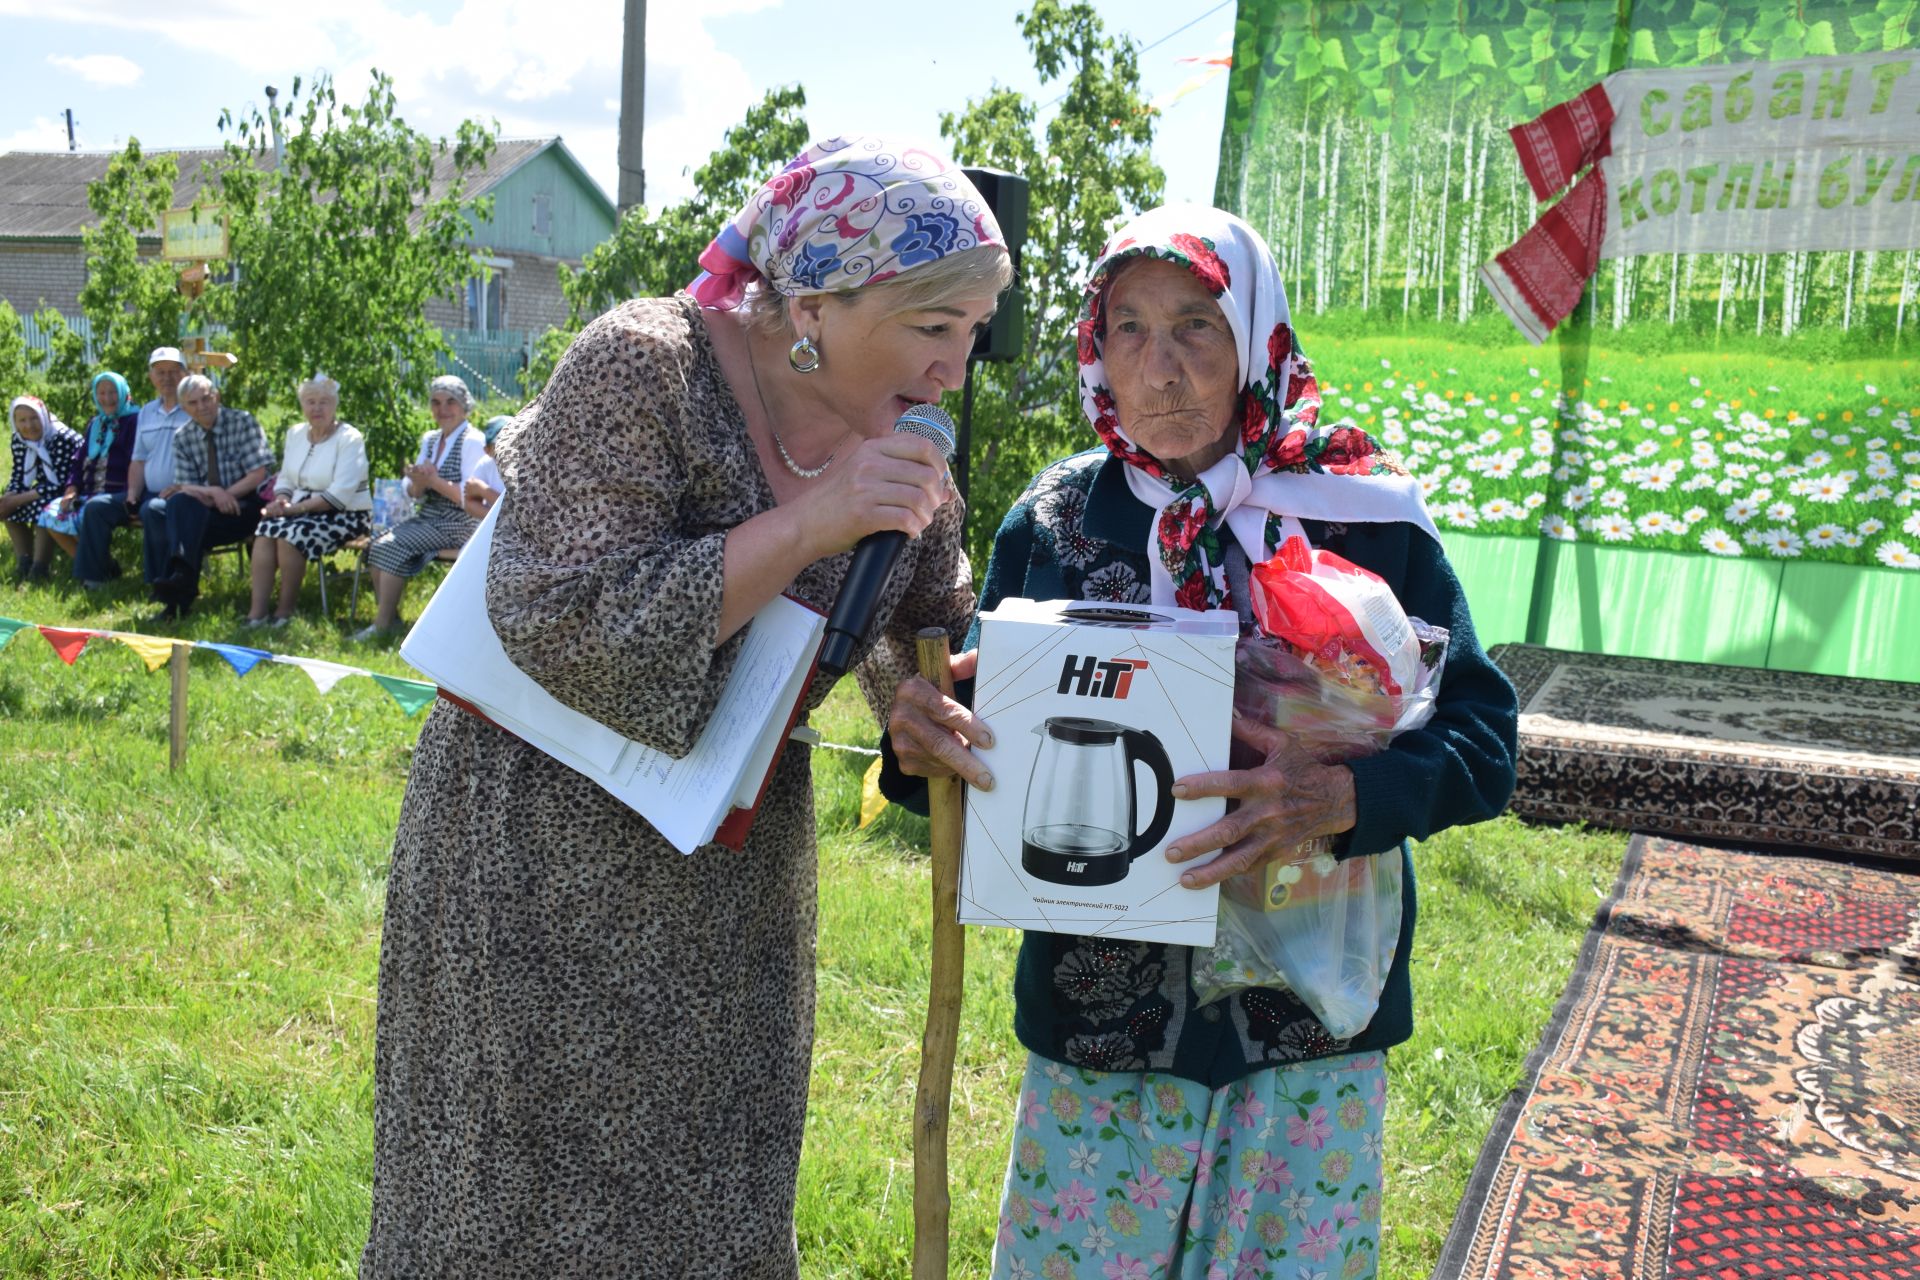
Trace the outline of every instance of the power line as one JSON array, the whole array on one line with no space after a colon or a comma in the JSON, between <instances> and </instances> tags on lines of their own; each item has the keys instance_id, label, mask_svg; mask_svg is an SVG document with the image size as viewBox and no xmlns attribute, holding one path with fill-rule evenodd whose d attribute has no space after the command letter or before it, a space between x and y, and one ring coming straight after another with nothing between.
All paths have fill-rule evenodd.
<instances>
[{"instance_id":1,"label":"power line","mask_svg":"<svg viewBox=\"0 0 1920 1280\"><path fill-rule=\"evenodd\" d=\"M1152 42L1141 47L1137 52L1144 53L1162 44L1235 2L1235 0L1222 0L1213 7ZM1043 112L1063 101L1070 89L1039 108L1038 111Z\"/></svg>"}]
</instances>

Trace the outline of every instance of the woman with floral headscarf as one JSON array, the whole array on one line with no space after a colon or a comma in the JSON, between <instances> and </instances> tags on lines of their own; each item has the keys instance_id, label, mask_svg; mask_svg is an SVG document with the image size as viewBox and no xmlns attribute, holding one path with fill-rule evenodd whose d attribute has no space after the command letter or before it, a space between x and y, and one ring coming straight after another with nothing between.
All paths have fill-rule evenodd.
<instances>
[{"instance_id":1,"label":"woman with floral headscarf","mask_svg":"<svg viewBox=\"0 0 1920 1280\"><path fill-rule=\"evenodd\" d=\"M75 451L60 502L48 506L39 517L40 526L51 531L57 540L73 539L74 576L89 590L96 590L121 573L109 550L112 529L134 519L128 503L128 471L138 431L138 406L133 401L125 378L108 370L93 377L90 394L98 410L85 429L83 447Z\"/></svg>"},{"instance_id":2,"label":"woman with floral headscarf","mask_svg":"<svg viewBox=\"0 0 1920 1280\"><path fill-rule=\"evenodd\" d=\"M57 542L71 555L75 545L72 536L38 526L40 515L58 502L75 454L84 446L80 436L53 417L44 402L34 396L20 396L11 401L9 417L11 429L11 473L5 489L0 492L0 519L5 521L16 559L16 580L48 577L53 544Z\"/></svg>"},{"instance_id":3,"label":"woman with floral headscarf","mask_svg":"<svg viewBox=\"0 0 1920 1280\"><path fill-rule=\"evenodd\" d=\"M416 748L392 858L380 964L372 1221L361 1276L724 1276L734 1280L789 1280L798 1274L792 1213L810 1067L816 879L810 760L801 742L787 744L739 854L711 845L684 857L636 813L560 762L447 700L431 714ZM911 144L857 136L816 144L760 189L707 250L690 292L616 306L576 337L542 393L497 438L503 489L487 569L487 611L511 660L558 699L632 739L677 757L695 743L740 652L743 627L778 592L830 609L860 538L879 529L909 533L855 671L883 718L923 625L963 628L973 608L961 515L937 448L892 428L904 408L960 386L971 341L1012 274L1003 240L983 199L950 160ZM803 698L811 712L834 684L819 676Z\"/></svg>"},{"instance_id":4,"label":"woman with floral headscarf","mask_svg":"<svg viewBox=\"0 0 1920 1280\"><path fill-rule=\"evenodd\" d=\"M1451 645L1434 719L1378 755L1331 767L1296 754L1278 731L1236 720L1240 751L1257 766L1178 779L1175 795L1229 797L1227 816L1167 850L1193 888L1291 856L1308 840L1332 836L1336 857L1408 857L1406 841L1497 814L1513 785L1515 694L1478 645L1465 601L1412 481L1356 427L1321 425L1314 374L1294 338L1278 271L1262 239L1240 219L1211 208L1171 205L1145 213L1117 233L1091 272L1078 337L1082 405L1101 445L1042 471L1005 519L994 543L980 610L1010 598L1082 598L1247 611L1246 571L1293 533L1383 577L1409 614L1451 629ZM994 1276L1051 1278L1263 1276L1304 1270L1349 1278L1377 1273L1387 1049L1412 1033L1408 973L1414 917L1412 863L1406 862L1401 933L1376 1017L1357 1036L1337 1040L1290 990L1254 989L1202 1006L1190 983L1192 948L1045 933L1024 935L1015 980L1015 1031L1029 1053L1003 1199ZM894 736L882 783L892 795L913 803L911 776L944 771L918 742ZM959 755L966 732L944 744Z\"/></svg>"}]
</instances>

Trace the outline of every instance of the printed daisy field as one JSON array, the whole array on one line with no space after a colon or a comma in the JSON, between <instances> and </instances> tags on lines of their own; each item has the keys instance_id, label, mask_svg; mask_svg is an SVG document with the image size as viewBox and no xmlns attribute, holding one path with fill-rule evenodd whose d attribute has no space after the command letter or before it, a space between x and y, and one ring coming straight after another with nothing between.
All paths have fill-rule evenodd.
<instances>
[{"instance_id":1,"label":"printed daisy field","mask_svg":"<svg viewBox=\"0 0 1920 1280\"><path fill-rule=\"evenodd\" d=\"M1740 557L1817 560L1909 570L1920 567L1920 391L1911 360L1885 359L1816 362L1761 355L1702 352L1618 356L1597 345L1568 415L1554 350L1520 346L1491 348L1430 338L1390 335L1310 344L1324 392L1323 422L1347 415L1397 453L1420 482L1440 528Z\"/></svg>"}]
</instances>

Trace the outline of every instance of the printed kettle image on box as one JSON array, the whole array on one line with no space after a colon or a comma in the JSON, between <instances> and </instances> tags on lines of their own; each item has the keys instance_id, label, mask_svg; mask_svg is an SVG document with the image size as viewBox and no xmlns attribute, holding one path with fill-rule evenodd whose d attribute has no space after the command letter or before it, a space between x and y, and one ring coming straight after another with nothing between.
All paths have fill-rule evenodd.
<instances>
[{"instance_id":1,"label":"printed kettle image on box","mask_svg":"<svg viewBox=\"0 0 1920 1280\"><path fill-rule=\"evenodd\" d=\"M1194 945L1212 944L1217 912L1217 889L1187 890L1164 855L1166 845L1219 819L1225 811L1224 799L1175 800L1170 789L1177 778L1228 768L1237 619L1231 611L1202 612L1169 607L1007 600L981 618L974 710L994 728L995 746L979 753L1000 784L988 792L968 789L959 918L964 923Z\"/></svg>"}]
</instances>

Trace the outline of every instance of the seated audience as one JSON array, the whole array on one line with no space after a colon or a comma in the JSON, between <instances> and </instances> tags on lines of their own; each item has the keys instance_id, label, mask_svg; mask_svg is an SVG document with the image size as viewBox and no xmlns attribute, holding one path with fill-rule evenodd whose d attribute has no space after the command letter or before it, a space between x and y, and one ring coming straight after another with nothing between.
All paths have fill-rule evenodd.
<instances>
[{"instance_id":1,"label":"seated audience","mask_svg":"<svg viewBox=\"0 0 1920 1280\"><path fill-rule=\"evenodd\" d=\"M465 483L463 505L466 511L477 519L484 519L504 490L504 483L500 475L495 456L495 443L501 431L513 419L508 415L498 415L489 420L483 433L486 444L486 456L471 478Z\"/></svg>"},{"instance_id":2,"label":"seated audience","mask_svg":"<svg viewBox=\"0 0 1920 1280\"><path fill-rule=\"evenodd\" d=\"M140 509L150 502L164 502L157 496L174 486L173 444L176 431L188 421L188 415L178 400L179 385L188 372L181 352L175 347L157 347L150 355L148 376L157 396L140 408L137 438L128 472L129 522L140 518ZM143 545L143 576L149 587L166 572L164 547L150 542Z\"/></svg>"},{"instance_id":3,"label":"seated audience","mask_svg":"<svg viewBox=\"0 0 1920 1280\"><path fill-rule=\"evenodd\" d=\"M38 523L73 554L75 576L88 591L97 591L122 572L110 553L111 530L130 520L127 489L129 467L137 436L138 419L125 378L111 370L94 376L90 391L98 411L88 423L82 448L75 451L61 500L42 511Z\"/></svg>"},{"instance_id":4,"label":"seated audience","mask_svg":"<svg viewBox=\"0 0 1920 1280\"><path fill-rule=\"evenodd\" d=\"M374 539L369 554L377 606L374 622L351 637L362 643L390 633L397 627L399 608L407 579L419 574L444 550L463 547L479 522L463 508L467 481L473 478L485 457L485 437L466 420L474 400L463 379L445 374L431 383L429 409L438 428L423 435L417 460L405 473L407 492L416 499L415 514Z\"/></svg>"},{"instance_id":5,"label":"seated audience","mask_svg":"<svg viewBox=\"0 0 1920 1280\"><path fill-rule=\"evenodd\" d=\"M307 561L326 556L352 539L370 534L372 503L368 461L363 436L355 427L338 420L339 385L324 374L317 374L299 387L298 398L306 421L289 430L282 464L273 485L273 497L262 511L252 547L252 599L246 627L284 627L292 621ZM269 619L268 603L277 569L280 579L277 607Z\"/></svg>"},{"instance_id":6,"label":"seated audience","mask_svg":"<svg viewBox=\"0 0 1920 1280\"><path fill-rule=\"evenodd\" d=\"M57 542L71 555L75 548L74 538L39 526L40 515L60 500L64 482L83 443L81 436L54 418L38 397L20 396L11 401L11 473L4 491L0 491L0 521L4 521L16 558L16 582L49 577L52 548Z\"/></svg>"},{"instance_id":7,"label":"seated audience","mask_svg":"<svg viewBox=\"0 0 1920 1280\"><path fill-rule=\"evenodd\" d=\"M262 506L258 491L273 460L264 432L251 414L221 406L218 390L206 376L194 375L182 380L178 394L191 419L174 437L175 486L161 494L163 503L143 506L141 516L146 539L163 542L165 571L153 584L154 597L164 609L148 621L163 624L188 615L198 596L202 559L208 547L245 541L254 534Z\"/></svg>"}]
</instances>

